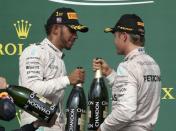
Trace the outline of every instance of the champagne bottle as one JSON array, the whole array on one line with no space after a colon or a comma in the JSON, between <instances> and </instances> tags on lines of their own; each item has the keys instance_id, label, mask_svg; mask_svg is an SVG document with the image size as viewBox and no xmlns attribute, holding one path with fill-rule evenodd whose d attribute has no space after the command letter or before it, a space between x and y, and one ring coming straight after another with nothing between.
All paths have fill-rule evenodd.
<instances>
[{"instance_id":1,"label":"champagne bottle","mask_svg":"<svg viewBox=\"0 0 176 131\"><path fill-rule=\"evenodd\" d=\"M108 114L108 102L109 104L108 97L108 91L103 78L101 70L96 70L95 75L95 76L91 85L90 90L88 94L88 130L91 131L96 131L104 120Z\"/></svg>"},{"instance_id":2,"label":"champagne bottle","mask_svg":"<svg viewBox=\"0 0 176 131\"><path fill-rule=\"evenodd\" d=\"M77 84L75 87L74 86L69 96L66 106L66 124L65 131L85 131L86 113L86 106L87 108L85 93L84 95L83 87L82 83Z\"/></svg>"},{"instance_id":3,"label":"champagne bottle","mask_svg":"<svg viewBox=\"0 0 176 131\"><path fill-rule=\"evenodd\" d=\"M31 90L21 86L12 85L8 85L8 87L6 89L0 90L0 92L3 91L5 91L12 97L15 104L16 105L24 110L30 114L41 120L43 120L47 122L51 121L50 120L56 112L57 110L57 106L51 102L47 99L43 97L32 91Z\"/></svg>"}]
</instances>

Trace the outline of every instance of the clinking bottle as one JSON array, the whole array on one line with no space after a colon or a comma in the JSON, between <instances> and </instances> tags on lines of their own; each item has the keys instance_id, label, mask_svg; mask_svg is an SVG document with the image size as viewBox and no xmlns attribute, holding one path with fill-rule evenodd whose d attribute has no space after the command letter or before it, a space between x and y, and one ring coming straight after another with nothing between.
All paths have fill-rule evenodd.
<instances>
[{"instance_id":1,"label":"clinking bottle","mask_svg":"<svg viewBox=\"0 0 176 131\"><path fill-rule=\"evenodd\" d=\"M83 85L84 84L80 83L78 84L74 87L73 88L69 96L66 106L66 122L65 131L85 131L86 129L85 125L86 123L86 114L87 104L85 95L83 89Z\"/></svg>"},{"instance_id":2,"label":"clinking bottle","mask_svg":"<svg viewBox=\"0 0 176 131\"><path fill-rule=\"evenodd\" d=\"M109 105L108 93L107 86L106 88L105 82L102 75L102 71L100 69L95 71L95 76L91 85L90 90L88 94L88 130L91 131L95 131L100 127L101 123L103 123L104 120L108 114L108 103Z\"/></svg>"},{"instance_id":3,"label":"clinking bottle","mask_svg":"<svg viewBox=\"0 0 176 131\"><path fill-rule=\"evenodd\" d=\"M43 120L47 122L49 122L53 116L56 112L57 110L57 106L51 102L47 99L43 97L32 91L31 90L21 86L11 85L7 85L9 86L5 89L1 89L0 92L4 91L6 92L12 97L15 104L16 105L24 110L30 114L41 120Z\"/></svg>"}]
</instances>

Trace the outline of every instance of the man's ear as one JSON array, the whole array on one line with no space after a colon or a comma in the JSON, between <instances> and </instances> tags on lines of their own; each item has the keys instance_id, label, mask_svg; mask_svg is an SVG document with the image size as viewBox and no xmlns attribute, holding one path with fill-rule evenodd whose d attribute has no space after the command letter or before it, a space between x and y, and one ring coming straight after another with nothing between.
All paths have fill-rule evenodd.
<instances>
[{"instance_id":1,"label":"man's ear","mask_svg":"<svg viewBox=\"0 0 176 131\"><path fill-rule=\"evenodd\" d=\"M125 32L123 32L123 38L124 42L126 42L128 37L128 34Z\"/></svg>"},{"instance_id":2,"label":"man's ear","mask_svg":"<svg viewBox=\"0 0 176 131\"><path fill-rule=\"evenodd\" d=\"M59 35L58 34L60 31L61 27L60 26L55 24L55 26L54 24L51 30L51 33L55 35Z\"/></svg>"}]
</instances>

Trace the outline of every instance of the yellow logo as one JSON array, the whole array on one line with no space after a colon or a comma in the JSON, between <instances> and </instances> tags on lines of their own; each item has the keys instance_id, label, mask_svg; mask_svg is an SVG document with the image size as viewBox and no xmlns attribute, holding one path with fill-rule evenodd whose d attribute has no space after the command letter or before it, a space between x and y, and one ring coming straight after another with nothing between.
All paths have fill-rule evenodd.
<instances>
[{"instance_id":1,"label":"yellow logo","mask_svg":"<svg viewBox=\"0 0 176 131\"><path fill-rule=\"evenodd\" d=\"M78 17L76 13L74 12L68 12L67 15L68 15L68 19L78 19Z\"/></svg>"},{"instance_id":2,"label":"yellow logo","mask_svg":"<svg viewBox=\"0 0 176 131\"><path fill-rule=\"evenodd\" d=\"M112 28L105 28L104 32L107 33L112 31Z\"/></svg>"},{"instance_id":3,"label":"yellow logo","mask_svg":"<svg viewBox=\"0 0 176 131\"><path fill-rule=\"evenodd\" d=\"M27 21L21 20L20 22L18 19L17 23L14 24L14 26L15 28L19 39L26 39L28 36L30 28L32 25L33 24L31 24Z\"/></svg>"},{"instance_id":4,"label":"yellow logo","mask_svg":"<svg viewBox=\"0 0 176 131\"><path fill-rule=\"evenodd\" d=\"M74 25L71 25L70 27L75 30L80 30L85 28L87 26L76 25L78 26Z\"/></svg>"},{"instance_id":5,"label":"yellow logo","mask_svg":"<svg viewBox=\"0 0 176 131\"><path fill-rule=\"evenodd\" d=\"M144 27L144 23L142 22L137 22L137 25L140 26Z\"/></svg>"},{"instance_id":6,"label":"yellow logo","mask_svg":"<svg viewBox=\"0 0 176 131\"><path fill-rule=\"evenodd\" d=\"M56 16L63 16L63 13L57 12L56 11Z\"/></svg>"},{"instance_id":7,"label":"yellow logo","mask_svg":"<svg viewBox=\"0 0 176 131\"><path fill-rule=\"evenodd\" d=\"M120 30L132 31L133 29L132 28L122 27L123 26L118 26L118 28L122 29Z\"/></svg>"}]
</instances>

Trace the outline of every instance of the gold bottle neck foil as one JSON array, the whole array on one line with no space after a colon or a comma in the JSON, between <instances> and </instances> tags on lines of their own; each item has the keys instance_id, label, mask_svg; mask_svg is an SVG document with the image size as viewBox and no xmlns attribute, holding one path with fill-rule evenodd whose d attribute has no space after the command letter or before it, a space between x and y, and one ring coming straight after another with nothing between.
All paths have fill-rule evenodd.
<instances>
[{"instance_id":1,"label":"gold bottle neck foil","mask_svg":"<svg viewBox=\"0 0 176 131\"><path fill-rule=\"evenodd\" d=\"M95 78L101 78L102 76L102 72L99 68L98 70L96 70L95 74Z\"/></svg>"},{"instance_id":2,"label":"gold bottle neck foil","mask_svg":"<svg viewBox=\"0 0 176 131\"><path fill-rule=\"evenodd\" d=\"M83 87L83 84L82 83L78 83L77 85L76 83L76 87Z\"/></svg>"}]
</instances>

